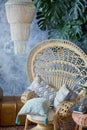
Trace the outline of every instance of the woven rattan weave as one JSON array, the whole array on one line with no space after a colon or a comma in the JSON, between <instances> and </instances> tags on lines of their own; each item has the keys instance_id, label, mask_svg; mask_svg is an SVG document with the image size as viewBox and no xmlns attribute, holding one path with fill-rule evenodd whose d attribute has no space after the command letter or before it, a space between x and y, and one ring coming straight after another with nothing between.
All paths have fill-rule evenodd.
<instances>
[{"instance_id":1,"label":"woven rattan weave","mask_svg":"<svg viewBox=\"0 0 87 130\"><path fill-rule=\"evenodd\" d=\"M76 123L77 125L76 124L76 129L74 130L79 130L77 129L83 130L81 129L85 128L85 130L87 129L87 113L83 114L75 113L73 111L72 115L73 119Z\"/></svg>"},{"instance_id":2,"label":"woven rattan weave","mask_svg":"<svg viewBox=\"0 0 87 130\"><path fill-rule=\"evenodd\" d=\"M42 42L34 47L31 51L28 57L27 64L27 71L29 80L31 83L34 79L36 75L40 75L43 80L44 80L53 87L59 89L63 84L67 84L69 89L74 91L77 92L77 90L76 85L84 83L87 78L87 55L77 46L71 42L66 40L62 40L56 39L58 40L52 39L51 40L47 40ZM45 128L42 130L46 130ZM38 129L33 129L36 130Z\"/></svg>"},{"instance_id":3,"label":"woven rattan weave","mask_svg":"<svg viewBox=\"0 0 87 130\"><path fill-rule=\"evenodd\" d=\"M68 85L71 89L77 84L81 84L79 83L84 82L84 80L87 76L87 55L78 47L74 44L68 41L64 40L49 40L45 41L33 48L28 58L27 65L27 69L28 77L31 83L37 74L39 75L46 81L53 86L59 89L62 85L63 83L68 84Z\"/></svg>"}]
</instances>

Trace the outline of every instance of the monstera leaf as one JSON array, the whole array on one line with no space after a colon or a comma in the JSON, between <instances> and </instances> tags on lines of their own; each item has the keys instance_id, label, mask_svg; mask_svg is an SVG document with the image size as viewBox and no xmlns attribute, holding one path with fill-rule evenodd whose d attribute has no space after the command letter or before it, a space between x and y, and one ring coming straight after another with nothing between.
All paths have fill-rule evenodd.
<instances>
[{"instance_id":1,"label":"monstera leaf","mask_svg":"<svg viewBox=\"0 0 87 130\"><path fill-rule=\"evenodd\" d=\"M78 41L84 44L83 40L87 39L86 35L87 29L87 0L72 0L74 1L68 0L36 0L32 0L37 8L37 12L36 16L37 22L38 25L41 30L48 30L49 38L58 38L69 39L75 42L79 42ZM87 48L87 45L86 46Z\"/></svg>"},{"instance_id":2,"label":"monstera leaf","mask_svg":"<svg viewBox=\"0 0 87 130\"><path fill-rule=\"evenodd\" d=\"M44 17L44 14L42 12L38 11L37 13L36 20L37 18L37 23L40 29L45 31L46 29L46 25L47 27L46 21Z\"/></svg>"}]
</instances>

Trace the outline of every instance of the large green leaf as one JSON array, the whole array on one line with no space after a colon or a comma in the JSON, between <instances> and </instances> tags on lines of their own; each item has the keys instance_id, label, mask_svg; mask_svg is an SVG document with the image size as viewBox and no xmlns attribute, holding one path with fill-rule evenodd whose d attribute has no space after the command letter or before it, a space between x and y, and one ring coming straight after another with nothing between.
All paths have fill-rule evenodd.
<instances>
[{"instance_id":1,"label":"large green leaf","mask_svg":"<svg viewBox=\"0 0 87 130\"><path fill-rule=\"evenodd\" d=\"M84 36L87 32L87 0L72 0L74 1L68 0L36 0L32 0L37 8L37 12L36 16L37 22L38 25L41 30L48 30L49 38L57 38L70 39L76 42L81 41L82 44L82 41L86 41L87 37L85 36L84 38Z\"/></svg>"}]
</instances>

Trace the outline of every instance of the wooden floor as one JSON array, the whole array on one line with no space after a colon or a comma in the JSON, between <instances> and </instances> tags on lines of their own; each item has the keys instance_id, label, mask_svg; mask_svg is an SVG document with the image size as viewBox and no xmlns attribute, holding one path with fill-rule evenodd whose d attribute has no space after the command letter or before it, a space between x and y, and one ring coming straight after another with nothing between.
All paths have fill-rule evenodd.
<instances>
[{"instance_id":1,"label":"wooden floor","mask_svg":"<svg viewBox=\"0 0 87 130\"><path fill-rule=\"evenodd\" d=\"M4 127L0 127L0 130L24 130L24 126L14 126L8 127L10 126L6 127L8 126ZM34 127L36 125L29 125L29 129Z\"/></svg>"},{"instance_id":2,"label":"wooden floor","mask_svg":"<svg viewBox=\"0 0 87 130\"><path fill-rule=\"evenodd\" d=\"M13 127L0 127L0 130L24 130L24 126L13 126L15 127L11 126ZM34 127L36 125L29 125L29 129ZM87 128L83 128L83 130L87 130ZM72 128L68 129L68 130L72 130L70 129ZM74 130L74 129L73 128L73 130Z\"/></svg>"}]
</instances>

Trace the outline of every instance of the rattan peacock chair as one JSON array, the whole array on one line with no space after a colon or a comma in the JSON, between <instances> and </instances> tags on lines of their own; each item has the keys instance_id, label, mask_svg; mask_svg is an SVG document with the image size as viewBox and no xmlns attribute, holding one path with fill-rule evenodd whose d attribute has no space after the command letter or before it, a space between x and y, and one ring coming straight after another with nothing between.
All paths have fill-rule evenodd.
<instances>
[{"instance_id":1,"label":"rattan peacock chair","mask_svg":"<svg viewBox=\"0 0 87 130\"><path fill-rule=\"evenodd\" d=\"M65 40L61 40L57 39L58 40L52 39L51 40L47 40L42 42L34 47L31 51L28 57L27 64L27 72L29 81L32 82L37 74L44 80L53 87L59 90L61 88L62 84L67 84L69 89L74 92L78 93L77 89L75 87L76 85L84 83L87 77L87 55L77 46L73 43L69 41ZM48 125L44 126L43 122L39 120L38 121L34 119L29 115L27 115L25 125L25 130L27 130L28 122L28 120L38 124L36 127L32 128L32 130L52 130L56 127L53 127L53 122L55 123L55 121L51 120L53 121L49 121ZM69 108L71 107L75 100L73 101L69 101ZM59 116L59 108L56 112L56 117ZM66 117L70 116L70 114L63 114L64 117ZM68 103L66 102L65 102L66 105ZM62 120L64 119L63 117ZM63 105L64 106L64 102ZM71 102L71 106L70 104ZM69 110L68 111L69 113Z\"/></svg>"}]
</instances>

